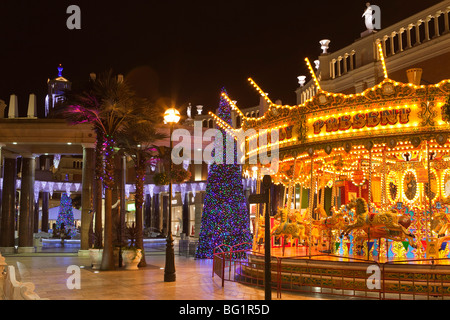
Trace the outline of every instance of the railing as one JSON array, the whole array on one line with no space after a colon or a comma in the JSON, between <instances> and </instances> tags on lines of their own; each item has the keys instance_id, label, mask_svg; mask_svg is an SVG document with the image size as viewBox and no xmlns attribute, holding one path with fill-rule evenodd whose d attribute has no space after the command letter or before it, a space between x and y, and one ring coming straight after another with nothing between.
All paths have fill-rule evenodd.
<instances>
[{"instance_id":1,"label":"railing","mask_svg":"<svg viewBox=\"0 0 450 320\"><path fill-rule=\"evenodd\" d=\"M346 264L344 269L342 265L326 265L322 266L316 263L323 257L329 258L329 255L315 255L310 257L298 257L293 260L305 262L300 268L291 268L291 262L287 262L287 258L277 258L277 295L280 299L282 291L309 293L310 294L322 294L342 296L348 296L369 299L380 299L381 295L381 287L370 289L367 285L368 276L367 271L370 266L375 266L379 267L376 262L355 258L343 258L352 264Z\"/></svg>"},{"instance_id":2,"label":"railing","mask_svg":"<svg viewBox=\"0 0 450 320\"><path fill-rule=\"evenodd\" d=\"M449 258L442 258L438 259L426 259L408 260L388 262L383 264L382 274L383 294L383 299L394 299L396 295L398 300L406 299L414 300L418 297L426 298L427 300L434 299L450 299L450 262ZM424 265L433 265L425 272L423 270L415 270L409 267L406 273L402 267L411 262L417 266ZM403 270L403 272L394 272L393 266Z\"/></svg>"},{"instance_id":3,"label":"railing","mask_svg":"<svg viewBox=\"0 0 450 320\"><path fill-rule=\"evenodd\" d=\"M313 79L312 78L309 82L304 85L299 89L301 93L300 92L298 104L303 104L307 101L314 97L317 93L317 88Z\"/></svg>"},{"instance_id":4,"label":"railing","mask_svg":"<svg viewBox=\"0 0 450 320\"><path fill-rule=\"evenodd\" d=\"M387 56L391 56L413 47L427 42L432 39L437 38L450 32L449 23L450 1L444 1L402 21L380 31L377 35L378 41L380 41Z\"/></svg>"},{"instance_id":5,"label":"railing","mask_svg":"<svg viewBox=\"0 0 450 320\"><path fill-rule=\"evenodd\" d=\"M271 287L277 292L277 298L281 299L283 291L311 294L316 294L351 297L365 299L393 300L440 299L450 299L450 260L446 258L397 261L384 263L380 263L361 258L356 258L327 255L311 255L313 256L289 257L272 257L271 263L272 281ZM213 273L221 278L223 287L226 280L259 287L264 287L264 258L255 252L246 260L231 260L233 250L214 253Z\"/></svg>"},{"instance_id":6,"label":"railing","mask_svg":"<svg viewBox=\"0 0 450 320\"><path fill-rule=\"evenodd\" d=\"M240 262L242 258L245 258L247 253L250 250L241 248L247 246L251 247L253 245L247 242L231 246L223 244L215 248L213 252L213 264L212 277L215 274L222 279L222 288L224 285L224 280L233 281L234 277L232 277L232 267L236 262ZM226 269L228 270L228 274L225 273ZM234 249L239 248L238 251ZM232 260L236 258L238 260Z\"/></svg>"},{"instance_id":7,"label":"railing","mask_svg":"<svg viewBox=\"0 0 450 320\"><path fill-rule=\"evenodd\" d=\"M328 57L329 69L325 72L321 69L322 73L327 74L326 79L335 79L344 75L353 70L380 59L376 46L377 41L382 44L384 54L388 57L390 57L428 42L429 41L450 33L449 12L450 14L450 1L446 0L441 2L388 27L380 30L372 36L364 38L348 46L330 54Z\"/></svg>"}]
</instances>

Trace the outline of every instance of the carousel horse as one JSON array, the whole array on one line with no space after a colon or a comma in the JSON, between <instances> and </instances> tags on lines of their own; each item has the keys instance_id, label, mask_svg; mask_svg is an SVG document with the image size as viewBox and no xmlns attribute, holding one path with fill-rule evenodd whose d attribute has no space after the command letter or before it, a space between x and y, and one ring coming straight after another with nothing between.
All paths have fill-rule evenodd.
<instances>
[{"instance_id":1,"label":"carousel horse","mask_svg":"<svg viewBox=\"0 0 450 320\"><path fill-rule=\"evenodd\" d=\"M431 220L430 229L437 235L438 239L438 246L441 247L442 243L450 240L450 233L449 235L450 227L450 215L445 213L445 209L441 209L436 213L434 213L432 218Z\"/></svg>"},{"instance_id":2,"label":"carousel horse","mask_svg":"<svg viewBox=\"0 0 450 320\"><path fill-rule=\"evenodd\" d=\"M314 209L314 215L313 217L317 219L319 216L319 219L325 218L329 217L328 216L325 211L323 207L320 206Z\"/></svg>"},{"instance_id":3,"label":"carousel horse","mask_svg":"<svg viewBox=\"0 0 450 320\"><path fill-rule=\"evenodd\" d=\"M279 225L275 227L271 230L271 237L275 236L276 239L278 239L282 236L286 239L297 239L300 241L303 239L307 240L306 233L306 227L304 224L295 222L290 222L288 218L288 208L279 208L275 219L280 219Z\"/></svg>"},{"instance_id":4,"label":"carousel horse","mask_svg":"<svg viewBox=\"0 0 450 320\"><path fill-rule=\"evenodd\" d=\"M323 233L324 231L328 232L329 237L331 238L332 231L338 230L339 231L343 230L349 223L348 217L345 211L345 206L341 206L340 210L338 211L332 206L330 210L332 214L331 216L320 214L321 218L312 222L312 224L316 229L317 237L319 245L323 243Z\"/></svg>"},{"instance_id":5,"label":"carousel horse","mask_svg":"<svg viewBox=\"0 0 450 320\"><path fill-rule=\"evenodd\" d=\"M412 247L416 248L417 247L414 241L415 236L406 229L411 225L411 217L399 214L396 209L390 211L378 213L370 216L368 212L367 202L362 198L354 199L346 206L350 209L355 208L356 219L355 223L347 226L341 234L341 238L344 235L348 236L350 232L356 229L360 229L364 230L368 238L375 239L386 238L395 241L402 241L406 238Z\"/></svg>"},{"instance_id":6,"label":"carousel horse","mask_svg":"<svg viewBox=\"0 0 450 320\"><path fill-rule=\"evenodd\" d=\"M294 222L302 224L306 223L307 218L305 212L303 215L301 211L302 210L291 210L291 211L288 215L288 219L292 222Z\"/></svg>"},{"instance_id":7,"label":"carousel horse","mask_svg":"<svg viewBox=\"0 0 450 320\"><path fill-rule=\"evenodd\" d=\"M447 234L450 230L450 215L449 215L445 213L445 209L441 209L437 212L433 214L431 221L430 227L433 232L439 237L446 236Z\"/></svg>"},{"instance_id":8,"label":"carousel horse","mask_svg":"<svg viewBox=\"0 0 450 320\"><path fill-rule=\"evenodd\" d=\"M344 210L346 206L341 206L340 210L338 211L333 207L332 206L331 211L332 215L330 216L323 217L319 220L317 220L313 221L313 225L314 225L318 226L320 230L343 230L349 223L348 217Z\"/></svg>"},{"instance_id":9,"label":"carousel horse","mask_svg":"<svg viewBox=\"0 0 450 320\"><path fill-rule=\"evenodd\" d=\"M302 214L301 211L297 210L293 219L292 220L298 224L301 229L304 230L304 234L310 235L308 234L310 234L313 241L313 243L319 243L320 241L320 236L318 228L308 221L307 213ZM308 241L309 243L309 238ZM303 235L303 231L302 232Z\"/></svg>"},{"instance_id":10,"label":"carousel horse","mask_svg":"<svg viewBox=\"0 0 450 320\"><path fill-rule=\"evenodd\" d=\"M258 229L256 241L256 244L259 244L261 239L265 240L264 239L265 235L265 225L264 220L262 220Z\"/></svg>"}]
</instances>

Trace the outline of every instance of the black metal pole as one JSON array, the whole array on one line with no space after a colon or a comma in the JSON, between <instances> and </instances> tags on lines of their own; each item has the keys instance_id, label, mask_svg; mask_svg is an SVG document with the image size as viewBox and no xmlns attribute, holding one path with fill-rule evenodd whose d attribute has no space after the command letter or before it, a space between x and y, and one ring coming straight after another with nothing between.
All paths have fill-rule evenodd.
<instances>
[{"instance_id":1,"label":"black metal pole","mask_svg":"<svg viewBox=\"0 0 450 320\"><path fill-rule=\"evenodd\" d=\"M264 192L266 199L265 222L265 265L264 275L265 275L264 283L265 289L265 300L271 300L272 296L271 291L271 260L270 227L270 195L271 177L267 174L263 179L263 186Z\"/></svg>"},{"instance_id":2,"label":"black metal pole","mask_svg":"<svg viewBox=\"0 0 450 320\"><path fill-rule=\"evenodd\" d=\"M171 178L172 168L172 160L170 157L169 184L169 198L168 229L167 241L166 250L166 257L165 264L164 281L167 282L173 282L176 280L174 256L174 249L172 231L171 225L172 221L171 217L172 209L172 182ZM172 152L173 144L171 138L172 133L173 129L173 123L170 126L170 132L169 136L170 142L170 156Z\"/></svg>"}]
</instances>

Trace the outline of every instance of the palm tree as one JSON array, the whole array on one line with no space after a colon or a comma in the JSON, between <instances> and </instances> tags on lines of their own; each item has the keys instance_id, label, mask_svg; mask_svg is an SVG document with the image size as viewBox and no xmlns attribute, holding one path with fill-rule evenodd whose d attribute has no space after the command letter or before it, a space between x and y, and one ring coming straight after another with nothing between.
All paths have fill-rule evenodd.
<instances>
[{"instance_id":1,"label":"palm tree","mask_svg":"<svg viewBox=\"0 0 450 320\"><path fill-rule=\"evenodd\" d=\"M60 117L64 118L74 125L81 123L89 122L93 124L93 129L96 134L95 159L95 193L93 207L93 211L95 215L95 226L92 227L94 233L92 237L82 233L82 244L87 242L95 248L103 248L103 239L102 235L103 231L102 216L103 206L102 201L104 168L103 153L103 129L93 121L90 121L79 114L85 112L77 107L82 106L87 109L95 110L100 108L100 102L101 97L96 96L93 87L94 82L90 81L82 84L78 87L73 86L71 90L65 92L65 99L64 103L56 105L54 109L50 110L50 117Z\"/></svg>"},{"instance_id":2,"label":"palm tree","mask_svg":"<svg viewBox=\"0 0 450 320\"><path fill-rule=\"evenodd\" d=\"M103 248L103 239L102 235L103 227L102 220L103 220L102 216L103 206L102 202L103 184L102 180L103 180L104 165L103 162L103 135L101 130L97 127L95 128L96 134L95 163L95 203L94 201L95 208L93 208L95 213L95 224L94 228L95 238L94 248Z\"/></svg>"},{"instance_id":3,"label":"palm tree","mask_svg":"<svg viewBox=\"0 0 450 320\"><path fill-rule=\"evenodd\" d=\"M114 269L113 246L113 239L112 232L113 228L112 209L112 190L114 186L114 149L116 142L116 137L127 121L138 118L141 111L141 104L135 93L126 82L112 75L112 71L108 71L97 78L88 89L78 92L67 94L67 100L64 107L61 112L66 119L75 124L80 123L91 123L98 136L97 143L102 145L104 171L102 177L105 193L104 247L101 270L109 270Z\"/></svg>"},{"instance_id":4,"label":"palm tree","mask_svg":"<svg viewBox=\"0 0 450 320\"><path fill-rule=\"evenodd\" d=\"M166 135L157 131L156 125L161 119L162 112L154 108L144 108L144 113L142 119L127 122L118 137L118 145L122 150L126 154L133 160L135 172L135 184L136 188L135 197L135 205L136 227L138 231L136 245L143 250L143 255L139 267L146 266L145 256L143 242L143 214L144 192L144 185L147 167L151 159L157 156L157 149L152 144L158 140L165 139Z\"/></svg>"}]
</instances>

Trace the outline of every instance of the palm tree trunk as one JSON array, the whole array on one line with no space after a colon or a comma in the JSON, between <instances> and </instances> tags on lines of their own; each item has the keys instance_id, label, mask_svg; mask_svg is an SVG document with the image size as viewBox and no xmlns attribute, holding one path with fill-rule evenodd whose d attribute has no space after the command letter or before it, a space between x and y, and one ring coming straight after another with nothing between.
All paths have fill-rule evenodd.
<instances>
[{"instance_id":1,"label":"palm tree trunk","mask_svg":"<svg viewBox=\"0 0 450 320\"><path fill-rule=\"evenodd\" d=\"M103 246L103 235L102 237L103 231L103 218L102 220L103 208L102 197L103 187L102 180L100 179L96 179L96 194L95 221L95 244L96 248L104 247Z\"/></svg>"},{"instance_id":2,"label":"palm tree trunk","mask_svg":"<svg viewBox=\"0 0 450 320\"><path fill-rule=\"evenodd\" d=\"M105 216L104 239L104 245L102 261L101 266L101 270L115 270L113 241L112 227L113 223L112 214L112 189L108 187L105 191Z\"/></svg>"},{"instance_id":3,"label":"palm tree trunk","mask_svg":"<svg viewBox=\"0 0 450 320\"><path fill-rule=\"evenodd\" d=\"M135 168L136 172L136 191L135 196L136 218L137 237L136 242L137 246L142 249L142 258L139 264L139 267L145 267L146 265L144 248L143 237L143 208L144 196L143 192L145 176L145 162L138 158Z\"/></svg>"},{"instance_id":4,"label":"palm tree trunk","mask_svg":"<svg viewBox=\"0 0 450 320\"><path fill-rule=\"evenodd\" d=\"M104 150L105 172L104 178L105 188L105 210L104 233L104 247L102 261L101 266L101 270L113 270L115 269L113 249L113 235L112 231L113 229L112 206L112 190L114 186L114 141L111 135L105 135L104 140Z\"/></svg>"},{"instance_id":5,"label":"palm tree trunk","mask_svg":"<svg viewBox=\"0 0 450 320\"><path fill-rule=\"evenodd\" d=\"M96 155L95 174L96 178L95 187L95 228L95 248L103 248L103 235L102 237L103 229L102 217L103 207L102 199L103 187L103 182L102 184L103 176L103 134L100 130L96 130L97 137L96 148Z\"/></svg>"}]
</instances>

